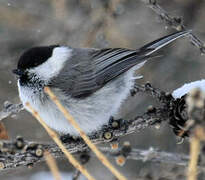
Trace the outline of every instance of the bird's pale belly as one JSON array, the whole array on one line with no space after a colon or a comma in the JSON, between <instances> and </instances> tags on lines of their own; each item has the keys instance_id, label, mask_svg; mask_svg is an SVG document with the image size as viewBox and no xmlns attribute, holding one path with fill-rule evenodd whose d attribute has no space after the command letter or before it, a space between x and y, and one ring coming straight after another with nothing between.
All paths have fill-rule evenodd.
<instances>
[{"instance_id":1,"label":"bird's pale belly","mask_svg":"<svg viewBox=\"0 0 205 180\"><path fill-rule=\"evenodd\" d=\"M84 99L76 99L69 97L65 97L60 91L56 89L52 89L58 96L63 105L64 105L80 126L84 132L88 134L98 130L104 125L108 123L110 117L116 114L122 102L129 94L130 89L132 86L133 82L131 79L133 73L130 71L128 71L126 76L120 76L110 83L109 83L99 90L90 96ZM23 103L29 102L33 107L40 115L44 120L48 126L62 134L78 135L78 134L69 123L65 118L62 113L58 110L55 104L49 99L42 101L42 94L34 93L31 88L19 86L19 92L20 98Z\"/></svg>"}]
</instances>

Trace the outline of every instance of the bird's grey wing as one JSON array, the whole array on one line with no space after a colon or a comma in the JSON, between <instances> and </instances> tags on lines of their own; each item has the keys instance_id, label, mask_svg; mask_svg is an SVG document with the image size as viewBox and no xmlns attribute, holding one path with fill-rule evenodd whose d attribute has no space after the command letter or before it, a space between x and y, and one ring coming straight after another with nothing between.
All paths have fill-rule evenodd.
<instances>
[{"instance_id":1,"label":"bird's grey wing","mask_svg":"<svg viewBox=\"0 0 205 180\"><path fill-rule=\"evenodd\" d=\"M180 32L177 32L159 39L147 44L138 50L132 50L120 48L112 48L99 50L95 49L74 49L72 57L68 60L66 65L60 73L58 77L52 81L51 80L51 85L59 87L66 93L74 97L85 97L94 92L105 85L105 84L118 76L128 70L132 67L140 63L149 58L151 54L173 41L181 37L188 35L191 31L184 31Z\"/></svg>"},{"instance_id":2,"label":"bird's grey wing","mask_svg":"<svg viewBox=\"0 0 205 180\"><path fill-rule=\"evenodd\" d=\"M140 62L144 61L146 52L151 50L146 50L140 51L140 53L135 50L132 50L120 48L111 48L107 49L101 49L103 50L93 49L88 50L82 49L75 49L75 54L73 54L72 58L68 60L64 68L60 73L58 77L53 79L50 84L51 86L55 86L59 88L69 95L76 98L85 97L89 95L105 85L109 81L118 76Z\"/></svg>"}]
</instances>

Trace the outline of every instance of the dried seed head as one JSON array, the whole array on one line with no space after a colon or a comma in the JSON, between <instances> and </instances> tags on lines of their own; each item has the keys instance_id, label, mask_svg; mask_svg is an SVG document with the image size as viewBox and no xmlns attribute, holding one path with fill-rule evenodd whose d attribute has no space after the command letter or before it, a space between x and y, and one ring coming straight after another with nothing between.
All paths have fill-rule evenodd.
<instances>
[{"instance_id":1,"label":"dried seed head","mask_svg":"<svg viewBox=\"0 0 205 180\"><path fill-rule=\"evenodd\" d=\"M35 151L35 155L38 157L42 157L44 152L44 150L43 149L38 147Z\"/></svg>"},{"instance_id":2,"label":"dried seed head","mask_svg":"<svg viewBox=\"0 0 205 180\"><path fill-rule=\"evenodd\" d=\"M152 87L149 81L147 81L145 85L145 88L149 88Z\"/></svg>"},{"instance_id":3,"label":"dried seed head","mask_svg":"<svg viewBox=\"0 0 205 180\"><path fill-rule=\"evenodd\" d=\"M3 147L4 149L4 142L0 141L0 151Z\"/></svg>"},{"instance_id":4,"label":"dried seed head","mask_svg":"<svg viewBox=\"0 0 205 180\"><path fill-rule=\"evenodd\" d=\"M158 122L155 126L156 129L160 129L160 127L161 127L159 123Z\"/></svg>"},{"instance_id":5,"label":"dried seed head","mask_svg":"<svg viewBox=\"0 0 205 180\"><path fill-rule=\"evenodd\" d=\"M182 18L180 17L174 17L175 22L176 22L180 24L182 23Z\"/></svg>"},{"instance_id":6,"label":"dried seed head","mask_svg":"<svg viewBox=\"0 0 205 180\"><path fill-rule=\"evenodd\" d=\"M134 89L131 89L130 91L130 95L133 96L138 92Z\"/></svg>"},{"instance_id":7,"label":"dried seed head","mask_svg":"<svg viewBox=\"0 0 205 180\"><path fill-rule=\"evenodd\" d=\"M4 163L2 162L0 162L0 170L4 169L5 167Z\"/></svg>"},{"instance_id":8,"label":"dried seed head","mask_svg":"<svg viewBox=\"0 0 205 180\"><path fill-rule=\"evenodd\" d=\"M71 136L71 138L75 141L76 141L80 138L77 136Z\"/></svg>"},{"instance_id":9,"label":"dried seed head","mask_svg":"<svg viewBox=\"0 0 205 180\"><path fill-rule=\"evenodd\" d=\"M182 25L179 25L176 27L177 31L182 31L183 29Z\"/></svg>"},{"instance_id":10,"label":"dried seed head","mask_svg":"<svg viewBox=\"0 0 205 180\"><path fill-rule=\"evenodd\" d=\"M131 145L129 141L125 141L123 144L124 147L131 147Z\"/></svg>"},{"instance_id":11,"label":"dried seed head","mask_svg":"<svg viewBox=\"0 0 205 180\"><path fill-rule=\"evenodd\" d=\"M112 125L113 128L118 128L119 126L119 122L117 121L113 121L111 125Z\"/></svg>"},{"instance_id":12,"label":"dried seed head","mask_svg":"<svg viewBox=\"0 0 205 180\"><path fill-rule=\"evenodd\" d=\"M151 4L156 5L156 0L149 0L150 5Z\"/></svg>"},{"instance_id":13,"label":"dried seed head","mask_svg":"<svg viewBox=\"0 0 205 180\"><path fill-rule=\"evenodd\" d=\"M119 148L119 143L117 142L113 142L110 144L111 148L111 149L115 150Z\"/></svg>"},{"instance_id":14,"label":"dried seed head","mask_svg":"<svg viewBox=\"0 0 205 180\"><path fill-rule=\"evenodd\" d=\"M126 157L131 151L131 145L129 141L125 141L123 144L123 146L121 151L124 157L125 156Z\"/></svg>"},{"instance_id":15,"label":"dried seed head","mask_svg":"<svg viewBox=\"0 0 205 180\"><path fill-rule=\"evenodd\" d=\"M88 153L84 153L80 155L80 160L82 164L84 164L88 162L90 158L90 157Z\"/></svg>"},{"instance_id":16,"label":"dried seed head","mask_svg":"<svg viewBox=\"0 0 205 180\"><path fill-rule=\"evenodd\" d=\"M31 143L29 144L27 149L36 149L38 146L39 145L35 143Z\"/></svg>"},{"instance_id":17,"label":"dried seed head","mask_svg":"<svg viewBox=\"0 0 205 180\"><path fill-rule=\"evenodd\" d=\"M120 155L115 158L117 165L122 166L125 164L126 160L126 158L124 156Z\"/></svg>"},{"instance_id":18,"label":"dried seed head","mask_svg":"<svg viewBox=\"0 0 205 180\"><path fill-rule=\"evenodd\" d=\"M172 96L173 95L169 92L166 92L165 95L167 99L171 100Z\"/></svg>"},{"instance_id":19,"label":"dried seed head","mask_svg":"<svg viewBox=\"0 0 205 180\"><path fill-rule=\"evenodd\" d=\"M156 109L153 105L149 105L147 109L147 110L149 113L153 113L157 110Z\"/></svg>"},{"instance_id":20,"label":"dried seed head","mask_svg":"<svg viewBox=\"0 0 205 180\"><path fill-rule=\"evenodd\" d=\"M11 151L11 149L3 147L2 149L1 147L1 152L4 153L12 152Z\"/></svg>"},{"instance_id":21,"label":"dried seed head","mask_svg":"<svg viewBox=\"0 0 205 180\"><path fill-rule=\"evenodd\" d=\"M109 140L113 137L112 133L108 131L106 133L105 131L103 135L104 139Z\"/></svg>"},{"instance_id":22,"label":"dried seed head","mask_svg":"<svg viewBox=\"0 0 205 180\"><path fill-rule=\"evenodd\" d=\"M22 149L24 147L24 143L23 139L17 139L15 143L15 144L18 149Z\"/></svg>"},{"instance_id":23,"label":"dried seed head","mask_svg":"<svg viewBox=\"0 0 205 180\"><path fill-rule=\"evenodd\" d=\"M23 142L23 137L19 135L16 137L16 140L22 140Z\"/></svg>"},{"instance_id":24,"label":"dried seed head","mask_svg":"<svg viewBox=\"0 0 205 180\"><path fill-rule=\"evenodd\" d=\"M27 163L27 168L32 169L33 167L33 163L29 163L28 165Z\"/></svg>"}]
</instances>

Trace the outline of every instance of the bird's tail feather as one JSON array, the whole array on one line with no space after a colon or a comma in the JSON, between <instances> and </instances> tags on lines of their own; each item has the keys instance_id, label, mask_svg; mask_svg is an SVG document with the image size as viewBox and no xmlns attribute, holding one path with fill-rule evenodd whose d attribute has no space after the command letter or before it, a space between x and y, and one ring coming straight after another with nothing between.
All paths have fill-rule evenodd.
<instances>
[{"instance_id":1,"label":"bird's tail feather","mask_svg":"<svg viewBox=\"0 0 205 180\"><path fill-rule=\"evenodd\" d=\"M156 40L152 42L147 44L139 49L139 52L145 52L145 51L148 53L143 54L147 56L162 48L163 47L179 38L186 36L189 34L190 34L191 30L186 30L188 31L182 31L171 34Z\"/></svg>"}]
</instances>

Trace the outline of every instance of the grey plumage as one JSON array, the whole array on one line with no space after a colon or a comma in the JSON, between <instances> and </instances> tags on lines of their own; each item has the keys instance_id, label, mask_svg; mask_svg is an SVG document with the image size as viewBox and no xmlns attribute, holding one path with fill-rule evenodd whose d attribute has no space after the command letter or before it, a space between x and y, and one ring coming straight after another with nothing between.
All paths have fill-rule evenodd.
<instances>
[{"instance_id":1,"label":"grey plumage","mask_svg":"<svg viewBox=\"0 0 205 180\"><path fill-rule=\"evenodd\" d=\"M50 58L46 59L41 58L41 64L35 59L35 63L29 63L33 59L29 55L30 51L24 53L24 57L29 57L30 60L25 61L21 58L20 67L24 67L24 69L16 70L20 77L18 81L19 95L24 105L28 100L32 106L38 111L40 115L50 127L64 134L69 133L73 135L77 135L77 132L70 125L62 114L56 107L51 100L47 97L43 91L43 86L50 86L51 88L78 123L80 125L84 132L89 133L99 130L102 126L108 122L109 118L117 113L123 100L126 99L134 83L132 79L135 71L144 65L147 59L152 58L154 52L173 41L190 33L190 31L183 31L166 36L150 43L137 50L133 50L120 48L94 49L73 48L60 46L50 46L48 53L53 55ZM35 53L35 58L37 57L37 54L42 54L47 57L43 48L32 48L32 54ZM51 48L53 48L52 54L51 52Z\"/></svg>"},{"instance_id":2,"label":"grey plumage","mask_svg":"<svg viewBox=\"0 0 205 180\"><path fill-rule=\"evenodd\" d=\"M86 97L105 85L109 81L118 76L132 67L137 64L144 61L146 59L150 58L150 55L159 49L173 41L189 33L189 31L185 31L179 32L164 37L154 41L144 46L138 50L134 50L119 48L111 48L99 50L97 49L74 49L72 56L66 63L65 66L59 74L59 76L52 79L49 85L52 87L58 87L62 89L66 94L70 95L75 98L82 97Z\"/></svg>"}]
</instances>

